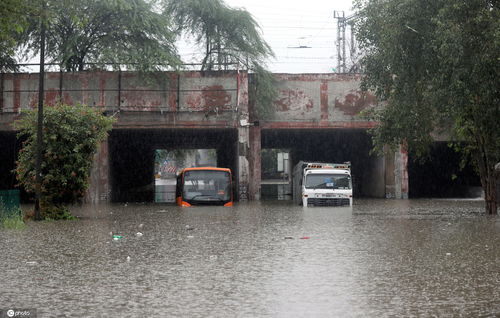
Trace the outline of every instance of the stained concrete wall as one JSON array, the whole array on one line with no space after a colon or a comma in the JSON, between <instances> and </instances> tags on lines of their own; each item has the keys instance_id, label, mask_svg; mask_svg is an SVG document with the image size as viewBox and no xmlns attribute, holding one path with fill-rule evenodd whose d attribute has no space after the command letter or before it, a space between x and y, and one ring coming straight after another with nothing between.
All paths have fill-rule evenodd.
<instances>
[{"instance_id":1,"label":"stained concrete wall","mask_svg":"<svg viewBox=\"0 0 500 318\"><path fill-rule=\"evenodd\" d=\"M372 93L360 91L361 75L323 74L275 74L279 95L271 105L263 105L271 110L271 116L257 116L257 106L249 102L249 75L245 72L232 71L222 72L164 72L145 76L130 72L89 71L70 73L45 73L45 104L53 104L60 100L70 104L81 103L89 105L117 118L114 130L145 130L193 128L200 129L234 129L237 133L237 143L233 152L234 166L237 170L237 186L240 199L258 199L260 195L260 155L262 131L289 129L324 129L341 130L346 129L365 130L377 124L361 117L362 111L380 107ZM13 131L11 124L21 110L35 107L38 102L38 74L2 74L0 81L0 130ZM375 181L370 185L372 193L387 193L387 185L391 183L398 197L405 197L405 156L395 158L396 166L387 165L387 160L375 159L371 165L373 172L366 174L367 178ZM104 144L96 157L92 178L92 184L88 199L92 201L109 200L111 186L108 168L102 165L109 160L109 151ZM387 169L394 169L387 174Z\"/></svg>"},{"instance_id":2,"label":"stained concrete wall","mask_svg":"<svg viewBox=\"0 0 500 318\"><path fill-rule=\"evenodd\" d=\"M247 74L243 72L211 72L157 73L147 76L129 72L111 72L93 71L91 72L59 73L45 73L45 104L52 105L60 100L70 104L81 103L111 113L120 113L116 127L151 126L187 126L209 124L216 126L235 126L238 120L238 114L248 114L248 87ZM0 114L18 114L21 110L34 108L38 103L38 74L2 74L0 94ZM3 123L8 124L4 117Z\"/></svg>"},{"instance_id":3,"label":"stained concrete wall","mask_svg":"<svg viewBox=\"0 0 500 318\"><path fill-rule=\"evenodd\" d=\"M270 106L272 115L267 118L261 118L263 128L340 128L372 128L376 123L364 119L360 112L380 106L373 94L369 92L363 92L360 87L361 75L331 74L275 74L279 97Z\"/></svg>"},{"instance_id":4,"label":"stained concrete wall","mask_svg":"<svg viewBox=\"0 0 500 318\"><path fill-rule=\"evenodd\" d=\"M249 166L248 162L249 146L248 127L240 125L240 120L248 121L248 73L236 71L214 72L169 72L155 73L147 76L131 72L88 71L71 73L51 72L45 73L45 104L52 105L60 100L69 104L81 103L100 110L117 118L113 129L161 129L184 128L210 129L231 128L238 130L238 143L234 157L237 162L233 165L238 168L236 179L241 199L248 198ZM35 108L38 103L38 74L1 74L0 97L0 130L13 131L11 124L22 110ZM86 199L93 202L109 200L111 188L108 169L109 153L105 142L95 157L91 178L91 187Z\"/></svg>"},{"instance_id":5,"label":"stained concrete wall","mask_svg":"<svg viewBox=\"0 0 500 318\"><path fill-rule=\"evenodd\" d=\"M363 92L360 87L361 75L357 74L275 74L278 96L271 105L255 105L252 98L250 102L250 110L266 107L270 110L270 114L264 117L258 115L256 111L252 112L251 122L258 121L259 126L255 128L254 136L258 136L251 141L252 148L259 149L267 145L272 144L290 148L297 156L304 156L293 160L308 160L312 158L320 158L328 161L340 159L352 161L354 165L353 170L362 184L358 184L358 194L363 196L378 197L407 197L407 176L405 162L399 150L381 157L369 155L370 146L362 145L356 145L358 133L349 133L344 137L332 132L337 131L364 131L378 124L362 116L362 112L376 109L383 107L371 92ZM259 142L260 135L273 136L273 132L278 132L275 138L287 138L303 139L304 144L300 145L300 140L276 141L272 142L266 141L264 146ZM252 182L257 194L260 190L260 165L251 166ZM321 150L321 143L311 139L312 135L326 138L324 144L337 149L324 149L323 154L311 154L317 150ZM330 138L344 138L346 141L334 141ZM346 155L339 154L345 148ZM392 159L387 162L387 155ZM356 158L348 157L355 154ZM353 147L358 149L354 152Z\"/></svg>"}]
</instances>

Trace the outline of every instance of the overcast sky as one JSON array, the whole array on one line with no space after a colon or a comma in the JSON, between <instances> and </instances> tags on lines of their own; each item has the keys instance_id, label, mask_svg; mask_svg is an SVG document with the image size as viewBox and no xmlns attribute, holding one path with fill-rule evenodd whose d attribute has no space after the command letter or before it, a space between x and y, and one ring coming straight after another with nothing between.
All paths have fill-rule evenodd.
<instances>
[{"instance_id":1,"label":"overcast sky","mask_svg":"<svg viewBox=\"0 0 500 318\"><path fill-rule=\"evenodd\" d=\"M272 72L283 73L324 73L333 72L332 68L337 66L336 52L335 48L337 20L333 18L333 11L345 11L346 17L352 13L352 0L311 0L307 1L289 0L225 0L229 7L244 8L251 13L260 25L265 39L272 48L276 56L274 60L269 60L268 67ZM196 50L195 48L186 48L181 51L183 59L189 60ZM310 48L297 48L303 45Z\"/></svg>"}]
</instances>

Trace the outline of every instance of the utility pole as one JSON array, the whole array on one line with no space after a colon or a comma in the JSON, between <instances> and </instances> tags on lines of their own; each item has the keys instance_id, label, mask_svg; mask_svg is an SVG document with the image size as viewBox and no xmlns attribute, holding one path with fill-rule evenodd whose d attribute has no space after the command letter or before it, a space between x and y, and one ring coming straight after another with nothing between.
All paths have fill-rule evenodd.
<instances>
[{"instance_id":1,"label":"utility pole","mask_svg":"<svg viewBox=\"0 0 500 318\"><path fill-rule=\"evenodd\" d=\"M357 56L355 39L353 27L354 22L358 15L354 14L346 17L344 11L334 11L334 19L337 19L337 39L336 43L337 53L337 73L343 73L352 72L353 69L355 69L357 62ZM347 66L346 41L346 29L349 25L350 29L351 42L350 46L351 46L349 51L350 59L353 63L353 64L348 71Z\"/></svg>"},{"instance_id":2,"label":"utility pole","mask_svg":"<svg viewBox=\"0 0 500 318\"><path fill-rule=\"evenodd\" d=\"M346 69L346 53L345 46L346 48L345 38L346 20L344 11L334 11L334 18L337 19L337 41L336 45L337 49L337 73L345 73Z\"/></svg>"},{"instance_id":3,"label":"utility pole","mask_svg":"<svg viewBox=\"0 0 500 318\"><path fill-rule=\"evenodd\" d=\"M45 48L45 23L44 19L45 13L45 4L42 0L42 8L40 16L40 59L39 82L38 107L37 136L36 152L35 175L35 197L36 195L35 204L35 220L42 220L40 206L41 196L42 198L41 187L42 178L41 169L43 150L43 114L44 92L44 80Z\"/></svg>"}]
</instances>

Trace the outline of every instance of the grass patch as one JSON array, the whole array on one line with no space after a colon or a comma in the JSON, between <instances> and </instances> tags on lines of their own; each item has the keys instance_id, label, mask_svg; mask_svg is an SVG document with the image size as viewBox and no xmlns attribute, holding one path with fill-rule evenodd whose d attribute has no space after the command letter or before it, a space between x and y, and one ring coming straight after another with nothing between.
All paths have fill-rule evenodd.
<instances>
[{"instance_id":1,"label":"grass patch","mask_svg":"<svg viewBox=\"0 0 500 318\"><path fill-rule=\"evenodd\" d=\"M24 229L26 226L23 219L23 214L20 208L11 208L9 209L4 206L0 200L0 222L1 226L5 229L18 229L16 230Z\"/></svg>"},{"instance_id":2,"label":"grass patch","mask_svg":"<svg viewBox=\"0 0 500 318\"><path fill-rule=\"evenodd\" d=\"M1 222L4 229L15 229L17 230L24 229L26 226L21 215L16 215L18 216L13 216L3 217Z\"/></svg>"}]
</instances>

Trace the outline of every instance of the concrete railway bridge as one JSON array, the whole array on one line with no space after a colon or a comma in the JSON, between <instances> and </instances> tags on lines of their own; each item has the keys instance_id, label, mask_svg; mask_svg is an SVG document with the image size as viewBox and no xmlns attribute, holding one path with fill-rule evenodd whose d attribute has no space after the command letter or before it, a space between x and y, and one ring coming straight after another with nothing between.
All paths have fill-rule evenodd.
<instances>
[{"instance_id":1,"label":"concrete railway bridge","mask_svg":"<svg viewBox=\"0 0 500 318\"><path fill-rule=\"evenodd\" d=\"M154 201L154 158L156 149L215 149L218 166L231 167L235 176L235 191L239 200L257 200L264 197L271 181L263 180L262 153L267 149L287 149L291 166L300 160L331 162L351 161L356 197L397 198L420 197L467 196L470 188L480 184L471 169L460 171L458 167L459 157L446 148L446 143L437 141L433 151L434 160L424 165L415 164L404 150L388 151L382 156L370 154L371 140L367 130L375 126L375 122L368 121L359 114L365 110L381 107L373 95L360 90L361 75L331 74L274 74L279 95L272 105L264 105L268 110L267 115L259 115L251 87L253 76L244 71L194 72L162 72L146 76L131 72L89 71L72 73L54 72L45 74L45 103L50 105L60 100L69 104L82 103L118 118L106 142L102 144L95 158L88 198L90 202ZM38 74L18 73L0 75L0 189L9 189L15 186L14 166L20 143L11 125L23 109L35 108L38 103ZM460 176L452 180L451 174Z\"/></svg>"}]
</instances>

